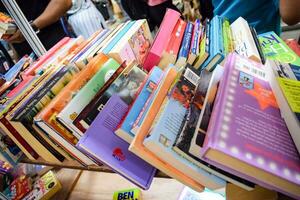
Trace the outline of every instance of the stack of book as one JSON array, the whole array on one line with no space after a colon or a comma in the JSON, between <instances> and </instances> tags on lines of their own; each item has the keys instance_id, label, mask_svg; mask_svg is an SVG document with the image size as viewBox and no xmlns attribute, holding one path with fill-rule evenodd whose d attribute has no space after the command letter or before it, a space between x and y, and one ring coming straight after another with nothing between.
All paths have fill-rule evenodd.
<instances>
[{"instance_id":1,"label":"stack of book","mask_svg":"<svg viewBox=\"0 0 300 200\"><path fill-rule=\"evenodd\" d=\"M7 39L11 36L17 31L17 27L13 22L12 18L4 13L0 12L0 38L3 39Z\"/></svg>"},{"instance_id":2,"label":"stack of book","mask_svg":"<svg viewBox=\"0 0 300 200\"><path fill-rule=\"evenodd\" d=\"M274 33L267 33L258 37L255 32L242 17L230 24L228 20L218 16L209 21L184 22L176 11L168 10L156 35L153 40L146 20L129 21L119 25L113 30L104 30L96 32L89 40L65 38L35 63L20 73L17 77L21 77L18 85L7 90L1 109L0 127L29 159L35 160L40 159L62 165L65 160L75 160L85 166L105 164L143 189L149 188L156 170L159 170L197 191L201 191L206 187L213 190L223 188L228 181L250 191L257 184L279 191L294 197L300 198L300 160L295 145L299 144L299 103L299 93L293 92L291 81L298 88L299 57L291 53L283 55L279 47L288 49ZM284 92L274 95L271 88L276 87L276 77L270 86L269 81L274 68L281 68L280 76L289 75L285 80L278 79ZM289 56L297 61L289 62L290 69L284 64L279 65L276 61ZM265 58L275 60L264 65ZM282 106L289 108L284 111L280 110Z\"/></svg>"}]
</instances>

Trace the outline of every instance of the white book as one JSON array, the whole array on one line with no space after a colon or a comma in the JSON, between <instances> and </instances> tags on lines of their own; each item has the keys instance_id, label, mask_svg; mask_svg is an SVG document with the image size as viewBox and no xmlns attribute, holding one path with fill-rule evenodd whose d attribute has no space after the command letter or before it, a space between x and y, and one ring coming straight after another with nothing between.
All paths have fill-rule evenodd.
<instances>
[{"instance_id":1,"label":"white book","mask_svg":"<svg viewBox=\"0 0 300 200\"><path fill-rule=\"evenodd\" d=\"M238 19L233 22L230 26L231 27L234 45L234 50L239 54L249 58L257 62L258 62L262 63L260 55L252 34L248 23L244 18L240 17Z\"/></svg>"}]
</instances>

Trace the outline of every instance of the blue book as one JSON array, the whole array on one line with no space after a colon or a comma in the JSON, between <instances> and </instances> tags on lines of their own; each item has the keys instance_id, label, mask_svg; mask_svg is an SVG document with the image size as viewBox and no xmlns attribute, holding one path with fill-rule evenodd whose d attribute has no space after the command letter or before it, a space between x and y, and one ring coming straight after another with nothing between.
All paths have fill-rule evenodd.
<instances>
[{"instance_id":1,"label":"blue book","mask_svg":"<svg viewBox=\"0 0 300 200\"><path fill-rule=\"evenodd\" d=\"M9 82L14 80L15 78L19 73L23 67L27 60L24 56L23 58L16 63L8 72L3 75L5 80L5 81Z\"/></svg>"},{"instance_id":2,"label":"blue book","mask_svg":"<svg viewBox=\"0 0 300 200\"><path fill-rule=\"evenodd\" d=\"M128 113L123 122L120 126L114 133L127 142L130 143L135 135L131 130L133 125L141 112L146 102L150 96L154 91L154 90L159 83L163 74L163 71L158 67L154 67L149 74L149 75L141 90Z\"/></svg>"},{"instance_id":3,"label":"blue book","mask_svg":"<svg viewBox=\"0 0 300 200\"><path fill-rule=\"evenodd\" d=\"M176 82L170 90L161 107L155 119L147 137L144 141L145 147L165 162L171 165L197 182L211 189L218 189L223 187L226 185L226 181L206 171L178 154L173 150L173 146L180 131L185 120L186 114L188 110L189 104L192 98L197 84L195 84L189 81L189 75L190 71L187 69Z\"/></svg>"},{"instance_id":4,"label":"blue book","mask_svg":"<svg viewBox=\"0 0 300 200\"><path fill-rule=\"evenodd\" d=\"M205 69L209 71L213 71L217 65L218 64L219 64L223 61L225 57L223 39L223 26L222 28L223 21L222 17L218 16L215 16L210 22L209 30L209 34L210 38L209 39L210 43L209 48L209 56L201 66L200 69L201 70Z\"/></svg>"},{"instance_id":5,"label":"blue book","mask_svg":"<svg viewBox=\"0 0 300 200\"><path fill-rule=\"evenodd\" d=\"M175 66L180 67L181 67L185 66L189 53L190 48L191 44L192 37L194 25L190 22L188 22L186 27L183 39L181 44L180 51L179 51L177 60Z\"/></svg>"},{"instance_id":6,"label":"blue book","mask_svg":"<svg viewBox=\"0 0 300 200\"><path fill-rule=\"evenodd\" d=\"M107 54L113 49L113 48L120 40L130 29L134 24L137 21L131 21L129 22L120 30L118 32L109 43L102 51L102 53Z\"/></svg>"}]
</instances>

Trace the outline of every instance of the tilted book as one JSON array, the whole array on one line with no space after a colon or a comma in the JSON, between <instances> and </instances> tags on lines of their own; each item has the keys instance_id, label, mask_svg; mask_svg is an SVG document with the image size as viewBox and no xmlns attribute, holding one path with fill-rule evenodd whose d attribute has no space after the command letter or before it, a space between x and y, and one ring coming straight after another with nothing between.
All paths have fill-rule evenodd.
<instances>
[{"instance_id":1,"label":"tilted book","mask_svg":"<svg viewBox=\"0 0 300 200\"><path fill-rule=\"evenodd\" d=\"M57 119L74 133L75 136L82 136L81 132L73 123L76 118L85 107L93 98L109 79L120 66L117 62L113 62L105 60L103 62L99 62L92 66L89 66L89 69L94 70L94 74L91 78L79 91L75 91L72 95L72 99L63 109L57 116Z\"/></svg>"},{"instance_id":2,"label":"tilted book","mask_svg":"<svg viewBox=\"0 0 300 200\"><path fill-rule=\"evenodd\" d=\"M117 94L112 95L103 109L96 118L84 135L78 142L77 147L91 156L97 161L111 167L115 171L135 184L144 189L148 189L149 188L156 170L156 169L128 150L129 144L114 134L114 132L121 120L124 114L127 112L128 106Z\"/></svg>"},{"instance_id":3,"label":"tilted book","mask_svg":"<svg viewBox=\"0 0 300 200\"><path fill-rule=\"evenodd\" d=\"M229 173L214 166L209 164L202 159L199 153L203 145L207 129L206 128L208 125L217 89L218 82L223 75L223 68L219 64L212 73L205 70L201 72L199 81L193 98L189 107L187 115L180 131L181 131L177 136L175 143L173 145L173 150L180 155L196 165L221 178L229 182L231 182L247 190L251 190L255 186L251 182Z\"/></svg>"},{"instance_id":4,"label":"tilted book","mask_svg":"<svg viewBox=\"0 0 300 200\"><path fill-rule=\"evenodd\" d=\"M268 188L273 189L300 199L300 161L299 156L285 123L281 116L276 100L270 86L264 66L247 58L234 54L230 54L225 64L225 74L223 79L221 80L212 115L202 151L203 158L208 162L236 175Z\"/></svg>"},{"instance_id":5,"label":"tilted book","mask_svg":"<svg viewBox=\"0 0 300 200\"><path fill-rule=\"evenodd\" d=\"M257 62L263 63L262 62L262 61L257 47L250 28L248 23L244 18L240 17L234 21L230 26L232 31L233 38L235 49L234 47L235 52L236 52L241 55L249 58Z\"/></svg>"},{"instance_id":6,"label":"tilted book","mask_svg":"<svg viewBox=\"0 0 300 200\"><path fill-rule=\"evenodd\" d=\"M119 62L124 62L129 63L135 60L138 64L142 64L148 52L153 41L151 33L148 25L147 20L143 19L144 20L137 20L126 34L124 35L123 36L109 53L109 56L111 56Z\"/></svg>"},{"instance_id":7,"label":"tilted book","mask_svg":"<svg viewBox=\"0 0 300 200\"><path fill-rule=\"evenodd\" d=\"M146 73L141 69L140 69L138 65L133 64L125 68L123 72L119 76L100 96L96 95L90 103L86 107L76 119L75 124L80 131L84 132L88 129L90 125L105 105L109 99L114 93L118 94L121 98L125 102L129 105L132 103L135 98L139 88L146 77Z\"/></svg>"},{"instance_id":8,"label":"tilted book","mask_svg":"<svg viewBox=\"0 0 300 200\"><path fill-rule=\"evenodd\" d=\"M208 49L209 47L209 54L207 58L201 65L200 70L206 69L210 71L213 71L217 64L219 64L224 60L225 54L224 50L223 31L223 18L219 16L215 16L209 23L208 29L209 35L208 33L209 44Z\"/></svg>"},{"instance_id":9,"label":"tilted book","mask_svg":"<svg viewBox=\"0 0 300 200\"><path fill-rule=\"evenodd\" d=\"M176 24L180 17L180 13L176 11L171 9L167 9L166 13L161 24L156 36L150 49L145 59L143 64L143 68L148 71L150 71L155 65L156 67L159 62L163 52L167 46L169 40L168 40L172 33Z\"/></svg>"},{"instance_id":10,"label":"tilted book","mask_svg":"<svg viewBox=\"0 0 300 200\"><path fill-rule=\"evenodd\" d=\"M169 40L168 44L166 48L163 52L159 63L157 66L158 66L162 69L163 69L167 68L169 64L175 64L177 57L185 31L186 23L184 20L180 19L179 19L176 24L169 39Z\"/></svg>"},{"instance_id":11,"label":"tilted book","mask_svg":"<svg viewBox=\"0 0 300 200\"><path fill-rule=\"evenodd\" d=\"M142 87L131 107L124 120L120 125L120 126L115 132L115 134L126 141L130 144L134 136L134 134L131 130L134 123L138 117L150 95L152 94L159 83L163 74L163 72L160 68L156 67L154 67L149 73L149 74L146 79L144 85L140 86Z\"/></svg>"},{"instance_id":12,"label":"tilted book","mask_svg":"<svg viewBox=\"0 0 300 200\"><path fill-rule=\"evenodd\" d=\"M146 112L146 120L144 120L129 147L130 152L131 151L158 169L170 176L178 180L192 188L198 191L202 191L204 187L196 181L186 175L172 166L165 162L144 146L143 142L147 138L148 132L151 127L152 123L156 116L163 101L167 94L169 89L176 78L178 72L173 68L169 67L166 71L158 87L155 91L154 97L150 105L148 110Z\"/></svg>"},{"instance_id":13,"label":"tilted book","mask_svg":"<svg viewBox=\"0 0 300 200\"><path fill-rule=\"evenodd\" d=\"M187 22L187 23L184 35L182 41L180 49L178 55L177 60L175 64L175 66L180 67L184 67L186 63L188 58L191 45L191 43L194 27L193 23L189 22Z\"/></svg>"},{"instance_id":14,"label":"tilted book","mask_svg":"<svg viewBox=\"0 0 300 200\"><path fill-rule=\"evenodd\" d=\"M209 173L186 159L175 152L172 147L181 128L181 125L185 119L185 116L190 104L189 103L192 99L197 82L190 82L186 77L192 72L189 72L191 66L187 65L185 70L177 79L164 100L157 115L156 116L152 125L144 142L145 147L155 154L158 157L167 163L201 184L210 189L218 189L224 187L227 183L222 179Z\"/></svg>"},{"instance_id":15,"label":"tilted book","mask_svg":"<svg viewBox=\"0 0 300 200\"><path fill-rule=\"evenodd\" d=\"M267 60L266 66L266 70L268 73L271 86L281 111L281 114L286 123L297 149L300 153L300 108L299 104L300 90L300 73L294 73L292 69L292 64L282 63L278 61L274 60ZM297 70L300 72L300 65ZM293 65L294 69L298 66Z\"/></svg>"}]
</instances>

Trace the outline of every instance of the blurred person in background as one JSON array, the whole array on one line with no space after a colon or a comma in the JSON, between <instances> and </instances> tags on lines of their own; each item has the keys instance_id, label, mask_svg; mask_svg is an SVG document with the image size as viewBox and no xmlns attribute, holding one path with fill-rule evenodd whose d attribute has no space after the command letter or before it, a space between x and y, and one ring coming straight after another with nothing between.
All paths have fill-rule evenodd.
<instances>
[{"instance_id":1,"label":"blurred person in background","mask_svg":"<svg viewBox=\"0 0 300 200\"><path fill-rule=\"evenodd\" d=\"M62 16L70 9L72 4L71 0L16 0L20 8L29 22L44 46L48 50L64 37L66 36L62 26L59 20L61 16ZM11 43L16 51L19 57L21 57L32 52L32 50L19 29L17 32L6 40ZM2 3L0 3L0 10L7 13L6 9Z\"/></svg>"},{"instance_id":2,"label":"blurred person in background","mask_svg":"<svg viewBox=\"0 0 300 200\"><path fill-rule=\"evenodd\" d=\"M289 25L293 25L300 22L300 0L262 0L258 1L248 0L211 0L213 8L213 14L223 16L228 18L231 23L241 16L246 20L247 20L249 24L255 28L258 33L273 31L280 35L281 31L281 25L280 27L281 20ZM210 1L200 0L202 4L210 3L208 2Z\"/></svg>"},{"instance_id":3,"label":"blurred person in background","mask_svg":"<svg viewBox=\"0 0 300 200\"><path fill-rule=\"evenodd\" d=\"M121 2L122 6L128 15L132 20L145 19L147 19L151 31L152 31L160 26L164 16L167 9L168 8L175 10L179 12L178 8L174 5L173 6L172 0L121 0Z\"/></svg>"},{"instance_id":4,"label":"blurred person in background","mask_svg":"<svg viewBox=\"0 0 300 200\"><path fill-rule=\"evenodd\" d=\"M107 26L104 18L97 8L95 6L91 0L72 0L72 5L71 9L67 12L68 18L68 22L71 26L76 36L82 36L86 39L88 38L95 32L102 29L107 28Z\"/></svg>"}]
</instances>

